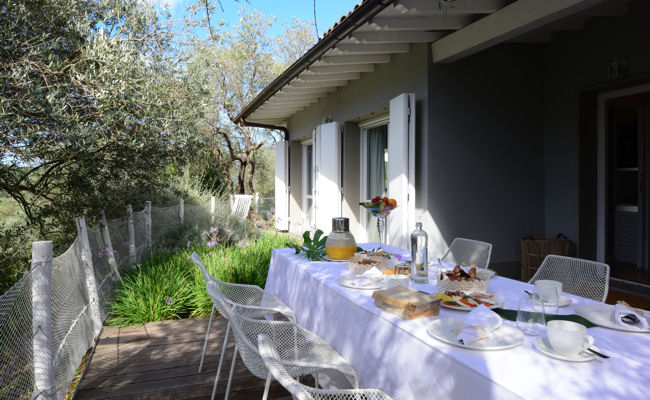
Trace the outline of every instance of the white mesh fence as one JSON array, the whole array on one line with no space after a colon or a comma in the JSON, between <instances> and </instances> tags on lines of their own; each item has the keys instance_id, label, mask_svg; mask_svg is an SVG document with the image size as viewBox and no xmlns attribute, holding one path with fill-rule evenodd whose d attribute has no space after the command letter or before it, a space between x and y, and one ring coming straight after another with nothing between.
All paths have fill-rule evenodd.
<instances>
[{"instance_id":1,"label":"white mesh fence","mask_svg":"<svg viewBox=\"0 0 650 400\"><path fill-rule=\"evenodd\" d=\"M34 386L33 359L33 354L31 350L33 334L32 329L32 277L32 270L20 279L17 283L0 297L0 400L29 398Z\"/></svg>"},{"instance_id":2,"label":"white mesh fence","mask_svg":"<svg viewBox=\"0 0 650 400\"><path fill-rule=\"evenodd\" d=\"M56 387L49 390L35 389L35 382L40 378L35 377L34 356L39 354L34 338L40 326L34 329L32 292L34 287L33 278L35 268L45 268L42 263L35 266L9 290L0 296L0 400L11 399L63 399L84 355L93 345L102 323L109 315L108 304L119 276L111 262L113 256L119 271L143 260L157 244L181 226L180 205L162 208L151 208L149 217L146 209L133 213L132 235L129 228L129 217L124 217L106 222L110 243L105 239L103 227L97 226L87 229L88 247L84 249L83 231L64 253L52 260L51 282L44 288L52 290L51 313L52 333L47 346L51 354L51 360L44 360L55 376ZM184 222L201 230L206 229L214 218L209 205L188 205L184 207ZM229 202L217 202L215 209L215 215L229 215Z\"/></svg>"}]
</instances>

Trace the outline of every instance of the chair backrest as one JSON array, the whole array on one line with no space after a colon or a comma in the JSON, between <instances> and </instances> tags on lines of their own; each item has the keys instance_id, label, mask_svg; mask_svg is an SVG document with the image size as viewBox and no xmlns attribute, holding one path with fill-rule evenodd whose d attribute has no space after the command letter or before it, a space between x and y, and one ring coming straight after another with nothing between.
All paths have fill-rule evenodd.
<instances>
[{"instance_id":1,"label":"chair backrest","mask_svg":"<svg viewBox=\"0 0 650 400\"><path fill-rule=\"evenodd\" d=\"M230 310L223 296L220 286L223 282L215 278L209 273L196 252L193 253L191 257L192 261L200 267L206 285L206 289L212 300L213 304L224 318L230 319Z\"/></svg>"},{"instance_id":2,"label":"chair backrest","mask_svg":"<svg viewBox=\"0 0 650 400\"><path fill-rule=\"evenodd\" d=\"M453 264L472 265L476 265L477 268L488 268L491 255L492 244L485 242L470 239L460 238L455 238L448 250L441 259L441 261Z\"/></svg>"},{"instance_id":3,"label":"chair backrest","mask_svg":"<svg viewBox=\"0 0 650 400\"><path fill-rule=\"evenodd\" d=\"M548 255L544 260L534 276L530 279L529 283L533 284L538 280L547 279L562 282L563 286L563 291L569 293L602 302L606 300L609 287L610 267L606 264L588 260L556 255Z\"/></svg>"},{"instance_id":4,"label":"chair backrest","mask_svg":"<svg viewBox=\"0 0 650 400\"><path fill-rule=\"evenodd\" d=\"M287 370L281 361L276 347L274 342L267 334L259 334L257 340L259 353L268 370L273 376L285 389L291 393L294 399L301 400L350 400L354 399L375 400L392 400L387 394L375 389L349 389L343 390L319 389L306 386L299 383Z\"/></svg>"},{"instance_id":5,"label":"chair backrest","mask_svg":"<svg viewBox=\"0 0 650 400\"><path fill-rule=\"evenodd\" d=\"M236 217L240 219L245 219L248 215L252 201L253 195L235 195L231 197L231 215Z\"/></svg>"},{"instance_id":6,"label":"chair backrest","mask_svg":"<svg viewBox=\"0 0 650 400\"><path fill-rule=\"evenodd\" d=\"M295 322L260 319L258 310L254 307L238 305L231 302L232 315L230 322L242 360L251 373L262 379L266 379L268 372L267 368L259 353L257 342L257 337L262 334L272 337L284 360L296 360L313 346L313 342L308 341L309 337ZM289 369L296 376L306 375L315 372L319 368L295 366Z\"/></svg>"}]
</instances>

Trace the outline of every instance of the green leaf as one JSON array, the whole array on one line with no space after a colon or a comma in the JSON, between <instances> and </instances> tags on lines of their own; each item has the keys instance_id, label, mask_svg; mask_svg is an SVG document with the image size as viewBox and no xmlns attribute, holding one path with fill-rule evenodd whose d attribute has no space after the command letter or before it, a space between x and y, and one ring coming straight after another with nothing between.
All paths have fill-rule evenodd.
<instances>
[{"instance_id":1,"label":"green leaf","mask_svg":"<svg viewBox=\"0 0 650 400\"><path fill-rule=\"evenodd\" d=\"M314 234L313 241L314 242L318 243L319 242L319 238L322 236L323 232L322 230L318 229L317 229Z\"/></svg>"}]
</instances>

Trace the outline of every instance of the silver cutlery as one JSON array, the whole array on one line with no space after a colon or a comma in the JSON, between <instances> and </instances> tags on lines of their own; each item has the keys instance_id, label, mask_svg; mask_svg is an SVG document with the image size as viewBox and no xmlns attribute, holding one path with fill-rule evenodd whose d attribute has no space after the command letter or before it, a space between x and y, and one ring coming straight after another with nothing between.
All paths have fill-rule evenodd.
<instances>
[{"instance_id":1,"label":"silver cutlery","mask_svg":"<svg viewBox=\"0 0 650 400\"><path fill-rule=\"evenodd\" d=\"M586 351L588 351L600 357L605 359L609 359L610 357L591 348L587 348Z\"/></svg>"}]
</instances>

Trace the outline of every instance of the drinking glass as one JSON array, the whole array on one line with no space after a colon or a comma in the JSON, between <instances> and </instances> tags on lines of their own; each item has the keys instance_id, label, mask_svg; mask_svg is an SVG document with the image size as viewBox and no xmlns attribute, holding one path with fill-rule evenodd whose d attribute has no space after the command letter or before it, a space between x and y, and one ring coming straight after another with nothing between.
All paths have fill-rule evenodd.
<instances>
[{"instance_id":1,"label":"drinking glass","mask_svg":"<svg viewBox=\"0 0 650 400\"><path fill-rule=\"evenodd\" d=\"M547 314L559 314L559 304L561 297L561 291L556 287L551 288L546 288L544 295L545 298L543 302L544 308ZM535 292L540 299L543 299L537 291L537 286Z\"/></svg>"},{"instance_id":2,"label":"drinking glass","mask_svg":"<svg viewBox=\"0 0 650 400\"><path fill-rule=\"evenodd\" d=\"M523 297L519 299L517 313L516 325L524 334L528 335L537 336L544 331L546 322L545 319L545 303L536 293L531 296Z\"/></svg>"}]
</instances>

